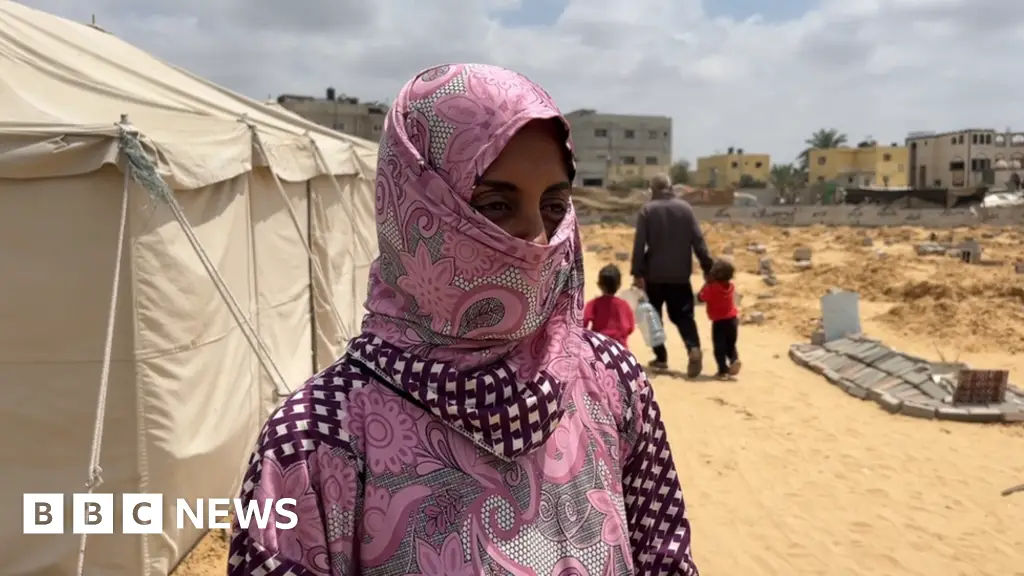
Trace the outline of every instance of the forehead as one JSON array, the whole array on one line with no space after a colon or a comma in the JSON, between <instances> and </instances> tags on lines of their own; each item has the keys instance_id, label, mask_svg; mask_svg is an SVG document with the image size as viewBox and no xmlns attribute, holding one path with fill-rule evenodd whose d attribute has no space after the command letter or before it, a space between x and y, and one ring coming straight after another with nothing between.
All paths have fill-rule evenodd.
<instances>
[{"instance_id":1,"label":"forehead","mask_svg":"<svg viewBox=\"0 0 1024 576\"><path fill-rule=\"evenodd\" d=\"M537 180L541 188L569 179L568 155L567 146L563 135L554 122L546 121L535 121L528 124L511 138L492 164L485 171L482 177L512 182Z\"/></svg>"}]
</instances>

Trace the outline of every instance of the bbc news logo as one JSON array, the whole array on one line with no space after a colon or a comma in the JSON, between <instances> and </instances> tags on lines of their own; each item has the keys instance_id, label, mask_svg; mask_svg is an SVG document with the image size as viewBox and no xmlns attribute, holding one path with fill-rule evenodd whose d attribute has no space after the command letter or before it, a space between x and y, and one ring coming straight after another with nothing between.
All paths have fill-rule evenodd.
<instances>
[{"instance_id":1,"label":"bbc news logo","mask_svg":"<svg viewBox=\"0 0 1024 576\"><path fill-rule=\"evenodd\" d=\"M252 524L264 531L272 524L277 530L289 530L297 526L296 500L291 498L257 501L252 499L245 505L241 499L218 498L190 500L179 498L174 502L176 527L180 530L189 525L202 530L219 528L230 529L229 515L232 511L241 528L246 529ZM113 534L115 530L115 494L97 494L77 493L72 495L71 517L73 534ZM34 493L23 495L23 534L65 534L65 493ZM164 508L162 494L122 494L120 534L158 534L164 531Z\"/></svg>"}]
</instances>

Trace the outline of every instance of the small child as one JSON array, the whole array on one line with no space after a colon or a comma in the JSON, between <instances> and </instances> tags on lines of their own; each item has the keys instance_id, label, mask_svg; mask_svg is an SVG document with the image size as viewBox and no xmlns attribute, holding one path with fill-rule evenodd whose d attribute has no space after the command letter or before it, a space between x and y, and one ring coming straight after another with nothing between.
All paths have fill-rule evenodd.
<instances>
[{"instance_id":1,"label":"small child","mask_svg":"<svg viewBox=\"0 0 1024 576\"><path fill-rule=\"evenodd\" d=\"M635 330L635 319L634 314L628 303L615 295L621 286L621 274L617 266L610 264L599 270L598 283L603 295L588 301L584 310L584 327L611 338L628 348L627 342L628 336Z\"/></svg>"},{"instance_id":2,"label":"small child","mask_svg":"<svg viewBox=\"0 0 1024 576\"><path fill-rule=\"evenodd\" d=\"M707 283L700 291L698 297L705 305L709 319L712 321L712 337L715 357L718 367L717 378L722 379L729 379L739 373L741 366L736 346L738 335L738 311L734 300L735 288L732 282L735 267L727 260L717 259L713 264L708 274Z\"/></svg>"}]
</instances>

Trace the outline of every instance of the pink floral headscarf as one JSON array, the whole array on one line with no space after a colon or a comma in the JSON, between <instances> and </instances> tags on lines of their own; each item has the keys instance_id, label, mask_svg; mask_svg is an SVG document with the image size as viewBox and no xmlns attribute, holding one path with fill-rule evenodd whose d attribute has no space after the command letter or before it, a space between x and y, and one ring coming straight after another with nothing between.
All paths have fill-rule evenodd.
<instances>
[{"instance_id":1,"label":"pink floral headscarf","mask_svg":"<svg viewBox=\"0 0 1024 576\"><path fill-rule=\"evenodd\" d=\"M581 362L583 285L582 254L575 212L572 207L546 246L512 237L478 213L468 204L476 182L520 128L535 119L558 119L569 129L557 106L542 88L515 72L493 66L464 64L441 66L424 71L404 86L389 112L380 144L377 174L376 213L380 255L371 267L363 335L350 345L349 353L481 446L509 459L543 441L559 421L564 387L579 376Z\"/></svg>"}]
</instances>

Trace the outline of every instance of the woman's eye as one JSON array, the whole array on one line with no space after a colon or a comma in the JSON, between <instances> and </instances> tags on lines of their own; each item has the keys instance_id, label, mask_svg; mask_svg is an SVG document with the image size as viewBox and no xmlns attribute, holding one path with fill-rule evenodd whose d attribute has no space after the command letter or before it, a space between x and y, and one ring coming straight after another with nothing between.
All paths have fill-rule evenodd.
<instances>
[{"instance_id":1,"label":"woman's eye","mask_svg":"<svg viewBox=\"0 0 1024 576\"><path fill-rule=\"evenodd\" d=\"M509 203L501 201L496 201L487 203L474 205L474 207L477 211L486 215L494 215L503 216L511 213L512 209L511 205Z\"/></svg>"},{"instance_id":2,"label":"woman's eye","mask_svg":"<svg viewBox=\"0 0 1024 576\"><path fill-rule=\"evenodd\" d=\"M568 209L567 203L557 202L553 202L545 205L544 208L545 211L555 216L560 217L564 216Z\"/></svg>"}]
</instances>

